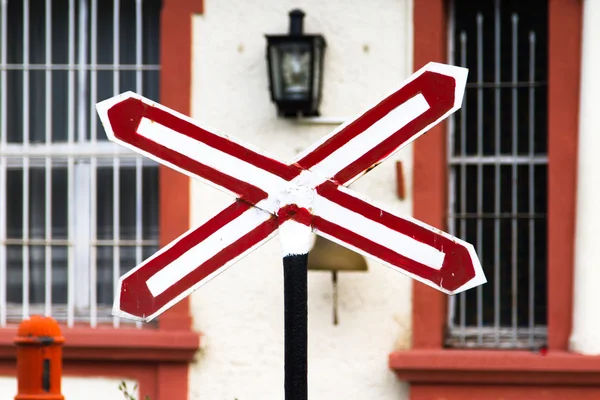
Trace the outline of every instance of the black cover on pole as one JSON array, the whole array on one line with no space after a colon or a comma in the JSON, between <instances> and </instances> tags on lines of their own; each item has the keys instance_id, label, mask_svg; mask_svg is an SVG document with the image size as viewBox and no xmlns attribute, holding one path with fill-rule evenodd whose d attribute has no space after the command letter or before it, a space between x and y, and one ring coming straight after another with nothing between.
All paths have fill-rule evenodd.
<instances>
[{"instance_id":1,"label":"black cover on pole","mask_svg":"<svg viewBox=\"0 0 600 400\"><path fill-rule=\"evenodd\" d=\"M308 253L299 255L291 255L283 257L284 277L284 304L285 308L284 315L285 343L285 400L307 400L307 323L307 269Z\"/></svg>"}]
</instances>

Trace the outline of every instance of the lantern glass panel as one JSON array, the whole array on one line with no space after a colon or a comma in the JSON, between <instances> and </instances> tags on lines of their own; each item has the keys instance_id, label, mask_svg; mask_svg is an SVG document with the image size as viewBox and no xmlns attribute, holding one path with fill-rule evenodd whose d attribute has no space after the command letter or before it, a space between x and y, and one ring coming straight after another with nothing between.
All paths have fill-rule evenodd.
<instances>
[{"instance_id":1,"label":"lantern glass panel","mask_svg":"<svg viewBox=\"0 0 600 400\"><path fill-rule=\"evenodd\" d=\"M273 66L279 71L274 77L275 90L276 96L282 100L294 100L305 101L311 98L312 68L312 51L309 43L281 43L272 47Z\"/></svg>"},{"instance_id":2,"label":"lantern glass panel","mask_svg":"<svg viewBox=\"0 0 600 400\"><path fill-rule=\"evenodd\" d=\"M315 40L313 68L314 74L313 82L312 99L315 105L320 101L321 91L322 58L323 52L323 42L319 40Z\"/></svg>"}]
</instances>

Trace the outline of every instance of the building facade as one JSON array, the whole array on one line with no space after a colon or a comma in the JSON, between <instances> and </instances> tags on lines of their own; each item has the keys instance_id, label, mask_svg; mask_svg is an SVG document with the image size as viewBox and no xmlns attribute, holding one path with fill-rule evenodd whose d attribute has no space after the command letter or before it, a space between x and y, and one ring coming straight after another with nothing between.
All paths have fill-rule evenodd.
<instances>
[{"instance_id":1,"label":"building facade","mask_svg":"<svg viewBox=\"0 0 600 400\"><path fill-rule=\"evenodd\" d=\"M96 102L130 89L286 160L393 91L407 76L432 60L470 68L463 108L351 186L358 192L475 244L489 283L450 298L372 261L365 272L340 272L334 284L329 271L309 271L309 398L384 399L595 399L600 397L600 317L596 316L595 224L598 212L595 206L595 92L600 55L594 43L599 36L600 5L592 0L489 1L478 4L464 0L291 1L87 0L44 1L10 0L0 3L0 387L0 399L16 394L13 339L19 320L31 314L50 314L62 323L65 337L63 392L67 398L118 398L122 379L152 399L281 399L283 395L283 285L279 241L271 240L150 324L143 325L113 318L109 313L117 277L187 230L203 222L228 204L229 196L108 143L93 108ZM305 32L322 34L327 41L321 118L279 119L269 96L264 35L288 32L288 12L296 7L306 12Z\"/></svg>"}]
</instances>

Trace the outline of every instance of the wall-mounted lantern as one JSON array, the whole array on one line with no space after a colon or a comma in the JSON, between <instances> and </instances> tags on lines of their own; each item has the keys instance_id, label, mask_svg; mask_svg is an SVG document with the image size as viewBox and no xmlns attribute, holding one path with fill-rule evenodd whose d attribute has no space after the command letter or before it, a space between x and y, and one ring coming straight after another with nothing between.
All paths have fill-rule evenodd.
<instances>
[{"instance_id":1,"label":"wall-mounted lantern","mask_svg":"<svg viewBox=\"0 0 600 400\"><path fill-rule=\"evenodd\" d=\"M267 57L271 98L278 108L279 115L286 117L315 116L319 115L318 109L321 97L323 72L323 57L326 44L323 35L304 35L303 30L303 24L304 12L296 9L289 13L290 20L289 35L266 35L267 41Z\"/></svg>"}]
</instances>

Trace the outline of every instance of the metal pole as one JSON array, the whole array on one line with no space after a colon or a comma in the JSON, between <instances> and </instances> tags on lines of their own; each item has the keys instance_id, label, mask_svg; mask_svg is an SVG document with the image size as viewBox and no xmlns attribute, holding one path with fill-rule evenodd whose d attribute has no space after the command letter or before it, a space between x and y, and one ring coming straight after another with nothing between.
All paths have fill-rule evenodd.
<instances>
[{"instance_id":1,"label":"metal pole","mask_svg":"<svg viewBox=\"0 0 600 400\"><path fill-rule=\"evenodd\" d=\"M294 254L283 257L284 277L284 305L285 353L284 357L285 363L285 400L307 400L307 323L307 268L308 254Z\"/></svg>"},{"instance_id":2,"label":"metal pole","mask_svg":"<svg viewBox=\"0 0 600 400\"><path fill-rule=\"evenodd\" d=\"M284 374L285 400L308 400L307 363L307 344L308 340L307 327L307 284L308 254L312 244L311 214L308 210L312 208L313 196L310 191L298 192L292 191L288 194L303 205L293 205L284 206L278 211L279 222L279 232L283 254L284 288Z\"/></svg>"}]
</instances>

